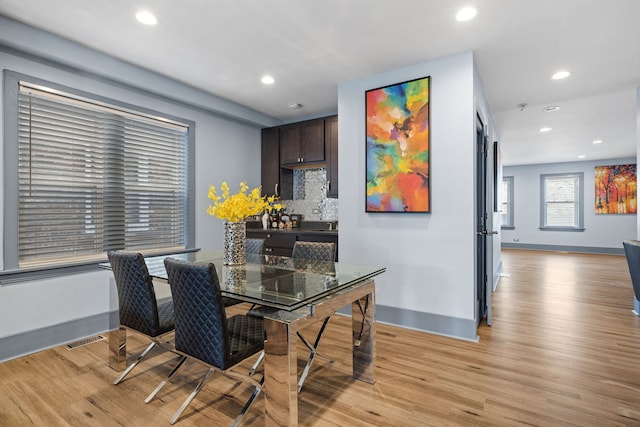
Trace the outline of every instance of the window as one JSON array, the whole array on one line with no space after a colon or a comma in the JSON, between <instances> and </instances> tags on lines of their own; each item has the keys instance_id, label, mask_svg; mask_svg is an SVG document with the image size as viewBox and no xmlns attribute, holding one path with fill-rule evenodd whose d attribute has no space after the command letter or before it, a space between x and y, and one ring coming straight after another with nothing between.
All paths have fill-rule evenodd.
<instances>
[{"instance_id":1,"label":"window","mask_svg":"<svg viewBox=\"0 0 640 427\"><path fill-rule=\"evenodd\" d=\"M14 251L5 243L5 269L26 269L78 264L104 260L106 250L123 249L150 252L165 252L185 249L189 236L188 178L189 124L98 100L25 81L18 81L17 127L18 143L12 172L18 181L17 190L13 190L16 203L17 231L8 238L13 241ZM5 219L5 236L11 220Z\"/></svg>"},{"instance_id":2,"label":"window","mask_svg":"<svg viewBox=\"0 0 640 427\"><path fill-rule=\"evenodd\" d=\"M584 230L583 225L583 173L569 173L566 174L541 175L541 195L542 199L541 208L541 229L571 231L580 231Z\"/></svg>"},{"instance_id":3,"label":"window","mask_svg":"<svg viewBox=\"0 0 640 427\"><path fill-rule=\"evenodd\" d=\"M503 229L510 229L514 228L514 207L513 203L514 187L514 176L503 177L502 183L501 206L501 225Z\"/></svg>"}]
</instances>

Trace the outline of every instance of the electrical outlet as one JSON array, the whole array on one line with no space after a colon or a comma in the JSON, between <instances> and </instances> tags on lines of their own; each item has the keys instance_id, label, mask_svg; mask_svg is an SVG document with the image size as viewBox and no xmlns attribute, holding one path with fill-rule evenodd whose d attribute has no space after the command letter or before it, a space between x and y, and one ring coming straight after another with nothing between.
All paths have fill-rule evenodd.
<instances>
[{"instance_id":1,"label":"electrical outlet","mask_svg":"<svg viewBox=\"0 0 640 427\"><path fill-rule=\"evenodd\" d=\"M514 243L515 242L519 242L519 238L513 238Z\"/></svg>"},{"instance_id":2,"label":"electrical outlet","mask_svg":"<svg viewBox=\"0 0 640 427\"><path fill-rule=\"evenodd\" d=\"M319 212L319 209L315 208L317 209L313 209L312 212L314 214L319 214L320 210Z\"/></svg>"}]
</instances>

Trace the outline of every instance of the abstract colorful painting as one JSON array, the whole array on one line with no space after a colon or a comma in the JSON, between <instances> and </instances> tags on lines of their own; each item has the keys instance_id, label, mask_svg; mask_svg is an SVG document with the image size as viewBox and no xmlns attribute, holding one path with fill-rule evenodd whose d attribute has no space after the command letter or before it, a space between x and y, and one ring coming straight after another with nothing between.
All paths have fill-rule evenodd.
<instances>
[{"instance_id":1,"label":"abstract colorful painting","mask_svg":"<svg viewBox=\"0 0 640 427\"><path fill-rule=\"evenodd\" d=\"M366 212L430 212L430 133L429 114L430 76L366 91Z\"/></svg>"},{"instance_id":2,"label":"abstract colorful painting","mask_svg":"<svg viewBox=\"0 0 640 427\"><path fill-rule=\"evenodd\" d=\"M637 187L636 164L625 164L627 165L595 166L595 212L598 214L633 214L637 213Z\"/></svg>"}]
</instances>

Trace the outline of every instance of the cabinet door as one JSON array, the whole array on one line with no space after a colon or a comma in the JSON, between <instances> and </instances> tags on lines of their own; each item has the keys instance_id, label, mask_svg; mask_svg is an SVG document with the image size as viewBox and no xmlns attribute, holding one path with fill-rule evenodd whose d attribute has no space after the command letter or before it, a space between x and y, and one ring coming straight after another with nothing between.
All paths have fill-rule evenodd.
<instances>
[{"instance_id":1,"label":"cabinet door","mask_svg":"<svg viewBox=\"0 0 640 427\"><path fill-rule=\"evenodd\" d=\"M302 157L300 151L301 129L300 123L296 123L290 125L280 126L280 165L289 164L300 163Z\"/></svg>"},{"instance_id":2,"label":"cabinet door","mask_svg":"<svg viewBox=\"0 0 640 427\"><path fill-rule=\"evenodd\" d=\"M332 198L338 198L338 115L325 119L325 153L327 165L326 169L327 181L327 197Z\"/></svg>"},{"instance_id":3,"label":"cabinet door","mask_svg":"<svg viewBox=\"0 0 640 427\"><path fill-rule=\"evenodd\" d=\"M268 196L275 195L279 192L280 178L279 140L279 128L267 128L262 130L261 147L261 176L262 194Z\"/></svg>"},{"instance_id":4,"label":"cabinet door","mask_svg":"<svg viewBox=\"0 0 640 427\"><path fill-rule=\"evenodd\" d=\"M313 120L302 122L301 157L301 162L308 163L323 162L325 159L325 128L324 119L316 119Z\"/></svg>"}]
</instances>

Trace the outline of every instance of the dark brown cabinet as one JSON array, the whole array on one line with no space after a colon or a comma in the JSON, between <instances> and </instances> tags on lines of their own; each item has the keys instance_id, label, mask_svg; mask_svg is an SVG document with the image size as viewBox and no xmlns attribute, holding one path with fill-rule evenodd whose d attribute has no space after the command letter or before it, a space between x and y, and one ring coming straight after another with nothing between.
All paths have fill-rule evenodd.
<instances>
[{"instance_id":1,"label":"dark brown cabinet","mask_svg":"<svg viewBox=\"0 0 640 427\"><path fill-rule=\"evenodd\" d=\"M293 199L293 170L300 167L326 166L327 180L327 197L338 198L338 115L329 117L309 120L276 127L262 129L262 165L261 174L262 194L268 196L275 195L283 199Z\"/></svg>"},{"instance_id":2,"label":"dark brown cabinet","mask_svg":"<svg viewBox=\"0 0 640 427\"><path fill-rule=\"evenodd\" d=\"M338 259L337 251L338 239L337 233L328 233L310 232L303 229L296 231L266 230L259 229L247 229L246 234L248 238L266 239L263 246L263 254L268 255L286 256L290 257L292 255L293 247L296 241L327 242L334 242L336 246L336 262Z\"/></svg>"},{"instance_id":3,"label":"dark brown cabinet","mask_svg":"<svg viewBox=\"0 0 640 427\"><path fill-rule=\"evenodd\" d=\"M262 129L261 142L261 176L262 194L268 196L275 195L282 198L288 199L292 198L292 191L293 187L292 180L292 170L281 170L280 163L279 151L280 127Z\"/></svg>"},{"instance_id":4,"label":"dark brown cabinet","mask_svg":"<svg viewBox=\"0 0 640 427\"><path fill-rule=\"evenodd\" d=\"M324 121L325 131L325 151L326 165L327 187L327 197L332 198L338 198L338 116L327 117Z\"/></svg>"},{"instance_id":5,"label":"dark brown cabinet","mask_svg":"<svg viewBox=\"0 0 640 427\"><path fill-rule=\"evenodd\" d=\"M325 128L324 119L315 119L312 120L286 125L280 127L280 164L284 167L294 167L298 165L304 164L325 163Z\"/></svg>"}]
</instances>

